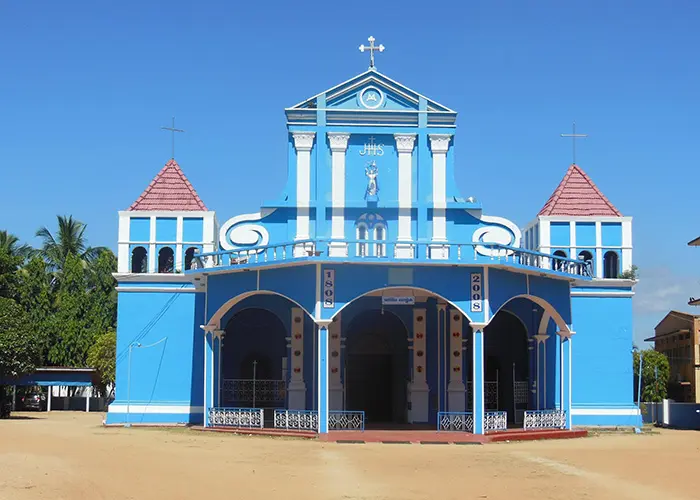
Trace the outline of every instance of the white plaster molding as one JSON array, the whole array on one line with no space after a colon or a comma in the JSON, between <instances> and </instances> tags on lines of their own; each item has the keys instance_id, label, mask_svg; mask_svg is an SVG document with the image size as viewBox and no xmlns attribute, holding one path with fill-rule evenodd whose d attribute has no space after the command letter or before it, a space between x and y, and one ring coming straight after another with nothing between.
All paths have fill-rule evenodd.
<instances>
[{"instance_id":1,"label":"white plaster molding","mask_svg":"<svg viewBox=\"0 0 700 500\"><path fill-rule=\"evenodd\" d=\"M569 251L570 258L575 259L577 258L576 235L576 221L569 221L570 233L570 238L569 247L570 253Z\"/></svg>"},{"instance_id":2,"label":"white plaster molding","mask_svg":"<svg viewBox=\"0 0 700 500\"><path fill-rule=\"evenodd\" d=\"M156 216L151 214L150 219L150 233L149 237L151 242L148 249L148 273L156 273L158 270L157 264L156 245L154 242L156 241Z\"/></svg>"},{"instance_id":3,"label":"white plaster molding","mask_svg":"<svg viewBox=\"0 0 700 500\"><path fill-rule=\"evenodd\" d=\"M149 292L166 293L190 293L201 292L203 291L195 288L184 288L162 287L139 287L117 286L116 289L119 292L140 292L145 293Z\"/></svg>"},{"instance_id":4,"label":"white plaster molding","mask_svg":"<svg viewBox=\"0 0 700 500\"><path fill-rule=\"evenodd\" d=\"M602 291L572 291L571 294L572 297L607 297L628 298L632 297L636 294L634 292L612 291Z\"/></svg>"},{"instance_id":5,"label":"white plaster molding","mask_svg":"<svg viewBox=\"0 0 700 500\"><path fill-rule=\"evenodd\" d=\"M139 414L137 413L148 414L180 414L203 413L205 407L201 406L177 405L168 405L132 404L128 405L124 403L111 403L108 408L108 413L121 414L126 414L128 409L129 413Z\"/></svg>"},{"instance_id":6,"label":"white plaster molding","mask_svg":"<svg viewBox=\"0 0 700 500\"><path fill-rule=\"evenodd\" d=\"M621 257L621 266L623 271L627 271L631 268L633 264L632 255L632 224L631 220L627 220L622 222L622 246L623 248Z\"/></svg>"},{"instance_id":7,"label":"white plaster molding","mask_svg":"<svg viewBox=\"0 0 700 500\"><path fill-rule=\"evenodd\" d=\"M315 135L315 132L305 132L293 132L292 135L294 140L295 148L298 152L310 152L312 148Z\"/></svg>"},{"instance_id":8,"label":"white plaster molding","mask_svg":"<svg viewBox=\"0 0 700 500\"><path fill-rule=\"evenodd\" d=\"M330 146L332 152L339 152L343 153L346 151L350 134L342 132L327 132L328 137Z\"/></svg>"},{"instance_id":9,"label":"white plaster molding","mask_svg":"<svg viewBox=\"0 0 700 500\"><path fill-rule=\"evenodd\" d=\"M260 224L245 224L243 223L259 221L265 216L270 214L256 213L244 214L230 218L221 227L219 235L220 246L225 250L236 250L234 249L262 251L262 248L254 248L268 245L269 241L269 234L266 228Z\"/></svg>"},{"instance_id":10,"label":"white plaster molding","mask_svg":"<svg viewBox=\"0 0 700 500\"><path fill-rule=\"evenodd\" d=\"M483 223L488 224L475 230L472 236L473 243L488 243L506 245L514 247L520 247L522 235L520 230L516 224L509 220L501 217L489 216L482 215L480 219ZM478 254L489 256L503 256L513 254L512 250L488 248L484 246L478 245L475 248Z\"/></svg>"},{"instance_id":11,"label":"white plaster molding","mask_svg":"<svg viewBox=\"0 0 700 500\"><path fill-rule=\"evenodd\" d=\"M571 413L572 416L638 416L640 413L638 408L572 408Z\"/></svg>"},{"instance_id":12,"label":"white plaster molding","mask_svg":"<svg viewBox=\"0 0 700 500\"><path fill-rule=\"evenodd\" d=\"M430 134L429 137L431 145L431 149L433 153L443 154L447 153L452 135L450 134Z\"/></svg>"},{"instance_id":13,"label":"white plaster molding","mask_svg":"<svg viewBox=\"0 0 700 500\"><path fill-rule=\"evenodd\" d=\"M416 136L416 134L394 134L397 149L398 153L405 153L410 154L413 152Z\"/></svg>"}]
</instances>

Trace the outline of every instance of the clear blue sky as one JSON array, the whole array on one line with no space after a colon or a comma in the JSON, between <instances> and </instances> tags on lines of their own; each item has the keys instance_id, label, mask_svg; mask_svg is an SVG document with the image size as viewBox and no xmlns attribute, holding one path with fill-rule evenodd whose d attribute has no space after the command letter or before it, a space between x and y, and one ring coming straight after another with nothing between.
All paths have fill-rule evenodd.
<instances>
[{"instance_id":1,"label":"clear blue sky","mask_svg":"<svg viewBox=\"0 0 700 500\"><path fill-rule=\"evenodd\" d=\"M458 111L457 180L461 193L479 198L488 214L507 216L522 225L533 218L562 177L571 159L570 142L559 137L576 119L579 131L590 135L579 147L578 162L623 214L634 216L635 259L643 276L635 301L637 338L646 336L668 308L686 309L688 295L700 295L700 252L686 247L687 241L700 234L696 204L700 173L696 163L700 128L699 2L642 0L570 2L554 1L355 2L95 1L0 1L0 225L35 245L34 231L43 224L54 228L56 214L71 214L88 224L89 243L116 247L118 210L128 208L170 156L170 136L159 129L175 114L178 126L188 131L178 137L176 157L208 207L216 210L220 222L239 213L256 210L262 200L274 198L283 189L286 173L286 144L283 109L367 69L367 57L356 49L371 34L388 49L376 59L379 71Z\"/></svg>"}]
</instances>

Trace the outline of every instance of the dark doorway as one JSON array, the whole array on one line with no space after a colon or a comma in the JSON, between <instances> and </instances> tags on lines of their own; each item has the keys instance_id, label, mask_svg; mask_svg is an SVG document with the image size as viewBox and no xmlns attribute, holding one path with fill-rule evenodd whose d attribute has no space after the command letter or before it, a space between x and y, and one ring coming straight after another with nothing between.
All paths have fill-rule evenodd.
<instances>
[{"instance_id":1,"label":"dark doorway","mask_svg":"<svg viewBox=\"0 0 700 500\"><path fill-rule=\"evenodd\" d=\"M408 376L408 360L407 331L402 321L392 313L371 310L359 314L351 321L347 331L346 372L346 409L351 410L363 410L368 424L406 423L407 413L406 387Z\"/></svg>"}]
</instances>

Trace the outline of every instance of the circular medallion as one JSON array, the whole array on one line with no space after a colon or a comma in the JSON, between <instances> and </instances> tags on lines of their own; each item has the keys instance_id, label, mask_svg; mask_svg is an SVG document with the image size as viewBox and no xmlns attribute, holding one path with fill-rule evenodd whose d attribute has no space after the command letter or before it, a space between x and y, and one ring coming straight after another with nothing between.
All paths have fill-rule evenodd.
<instances>
[{"instance_id":1,"label":"circular medallion","mask_svg":"<svg viewBox=\"0 0 700 500\"><path fill-rule=\"evenodd\" d=\"M368 86L362 90L359 94L359 98L360 104L364 107L368 109L376 109L384 104L384 94L376 87L372 86Z\"/></svg>"}]
</instances>

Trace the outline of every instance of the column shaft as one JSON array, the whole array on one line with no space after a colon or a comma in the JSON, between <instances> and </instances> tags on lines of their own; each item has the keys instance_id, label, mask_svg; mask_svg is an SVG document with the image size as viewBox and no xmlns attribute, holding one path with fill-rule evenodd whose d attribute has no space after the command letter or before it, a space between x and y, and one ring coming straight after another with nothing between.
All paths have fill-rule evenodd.
<instances>
[{"instance_id":1,"label":"column shaft","mask_svg":"<svg viewBox=\"0 0 700 500\"><path fill-rule=\"evenodd\" d=\"M318 411L319 433L328 433L329 402L328 351L328 330L327 326L321 326L318 330Z\"/></svg>"},{"instance_id":2,"label":"column shaft","mask_svg":"<svg viewBox=\"0 0 700 500\"><path fill-rule=\"evenodd\" d=\"M473 342L472 346L473 352L473 361L472 388L473 400L472 404L474 423L474 434L484 434L484 415L485 411L484 404L484 355L483 328L473 328Z\"/></svg>"}]
</instances>

